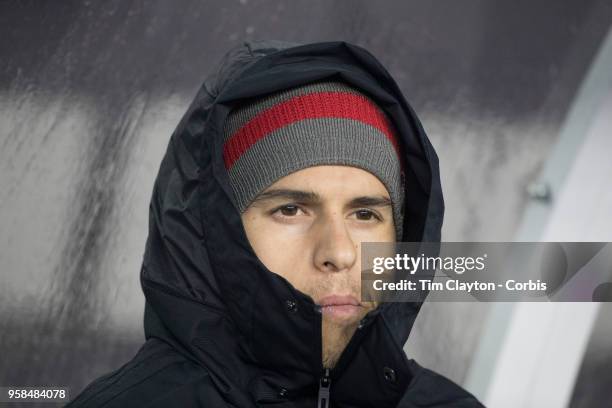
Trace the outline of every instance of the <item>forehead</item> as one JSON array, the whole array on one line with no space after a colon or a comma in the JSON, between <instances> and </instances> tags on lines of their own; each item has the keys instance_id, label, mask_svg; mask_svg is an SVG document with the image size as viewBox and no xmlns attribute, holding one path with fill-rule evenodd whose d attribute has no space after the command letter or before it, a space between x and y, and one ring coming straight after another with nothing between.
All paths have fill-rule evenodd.
<instances>
[{"instance_id":1,"label":"forehead","mask_svg":"<svg viewBox=\"0 0 612 408\"><path fill-rule=\"evenodd\" d=\"M383 183L373 174L363 169L351 166L337 165L320 165L308 167L292 173L278 180L266 189L265 191L276 188L288 188L302 190L307 190L317 192L322 198L326 198L361 195L365 194L389 197L389 193Z\"/></svg>"}]
</instances>

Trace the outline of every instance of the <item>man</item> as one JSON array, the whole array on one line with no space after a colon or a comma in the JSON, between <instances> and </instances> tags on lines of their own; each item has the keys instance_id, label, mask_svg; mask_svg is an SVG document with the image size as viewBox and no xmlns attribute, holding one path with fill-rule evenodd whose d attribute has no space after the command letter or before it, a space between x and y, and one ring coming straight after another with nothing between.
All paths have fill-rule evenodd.
<instances>
[{"instance_id":1,"label":"man","mask_svg":"<svg viewBox=\"0 0 612 408\"><path fill-rule=\"evenodd\" d=\"M362 242L439 241L444 209L436 155L417 118L386 69L365 49L345 42L299 44L274 41L252 41L228 52L215 74L208 78L173 134L155 184L150 207L150 228L140 278L145 296L145 343L131 362L90 384L70 406L97 407L361 407L482 406L474 397L450 381L408 359L402 349L421 305L413 303L367 303L360 300L360 248Z\"/></svg>"}]
</instances>

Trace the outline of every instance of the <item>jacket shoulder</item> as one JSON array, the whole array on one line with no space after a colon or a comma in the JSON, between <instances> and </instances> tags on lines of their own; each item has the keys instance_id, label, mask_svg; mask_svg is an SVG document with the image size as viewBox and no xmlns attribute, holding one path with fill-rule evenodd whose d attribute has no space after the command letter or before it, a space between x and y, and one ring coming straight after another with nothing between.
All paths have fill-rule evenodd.
<instances>
[{"instance_id":1,"label":"jacket shoulder","mask_svg":"<svg viewBox=\"0 0 612 408\"><path fill-rule=\"evenodd\" d=\"M85 407L92 408L103 407L107 408L122 407L150 407L175 406L190 407L202 397L215 399L219 397L206 369L196 364L183 356L170 346L161 340L150 338L145 343L131 360L116 370L98 378L92 382L66 406L72 408Z\"/></svg>"},{"instance_id":2,"label":"jacket shoulder","mask_svg":"<svg viewBox=\"0 0 612 408\"><path fill-rule=\"evenodd\" d=\"M475 408L485 408L483 404L472 394L460 386L444 376L421 366L413 359L408 361L412 371L415 375L408 387L398 406L402 408L430 407Z\"/></svg>"}]
</instances>

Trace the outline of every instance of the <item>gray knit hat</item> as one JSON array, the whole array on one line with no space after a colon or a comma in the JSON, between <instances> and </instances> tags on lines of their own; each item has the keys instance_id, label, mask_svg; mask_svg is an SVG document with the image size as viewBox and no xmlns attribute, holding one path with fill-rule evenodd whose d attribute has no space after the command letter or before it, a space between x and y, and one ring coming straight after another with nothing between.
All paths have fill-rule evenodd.
<instances>
[{"instance_id":1,"label":"gray knit hat","mask_svg":"<svg viewBox=\"0 0 612 408\"><path fill-rule=\"evenodd\" d=\"M228 171L236 205L242 214L259 193L280 178L307 167L318 165L349 165L363 169L375 175L387 187L392 203L397 242L401 240L404 196L403 169L398 141L393 125L384 112L365 94L343 82L337 81L323 81L288 89L243 103L230 112L224 126L224 143L223 154L225 166Z\"/></svg>"}]
</instances>

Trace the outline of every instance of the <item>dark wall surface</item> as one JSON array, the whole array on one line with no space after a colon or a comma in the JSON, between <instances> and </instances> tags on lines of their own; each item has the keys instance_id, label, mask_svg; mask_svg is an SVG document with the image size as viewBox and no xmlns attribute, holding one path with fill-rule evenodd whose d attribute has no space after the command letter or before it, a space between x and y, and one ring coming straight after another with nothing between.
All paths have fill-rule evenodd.
<instances>
[{"instance_id":1,"label":"dark wall surface","mask_svg":"<svg viewBox=\"0 0 612 408\"><path fill-rule=\"evenodd\" d=\"M143 340L142 321L143 298L138 281L153 181L169 136L206 75L227 49L246 39L273 38L303 42L335 40L354 42L373 52L389 70L421 118L440 157L447 209L443 240L511 240L528 199L523 189L538 172L552 146L576 91L612 21L612 3L606 0L481 1L247 1L29 1L0 1L0 278L0 385L66 385L76 393L96 377L120 366L133 356ZM413 334L412 350L418 361L462 382L478 337L483 310L471 305L448 311L439 304L425 307ZM451 339L460 339L464 347L450 358L444 346Z\"/></svg>"}]
</instances>

